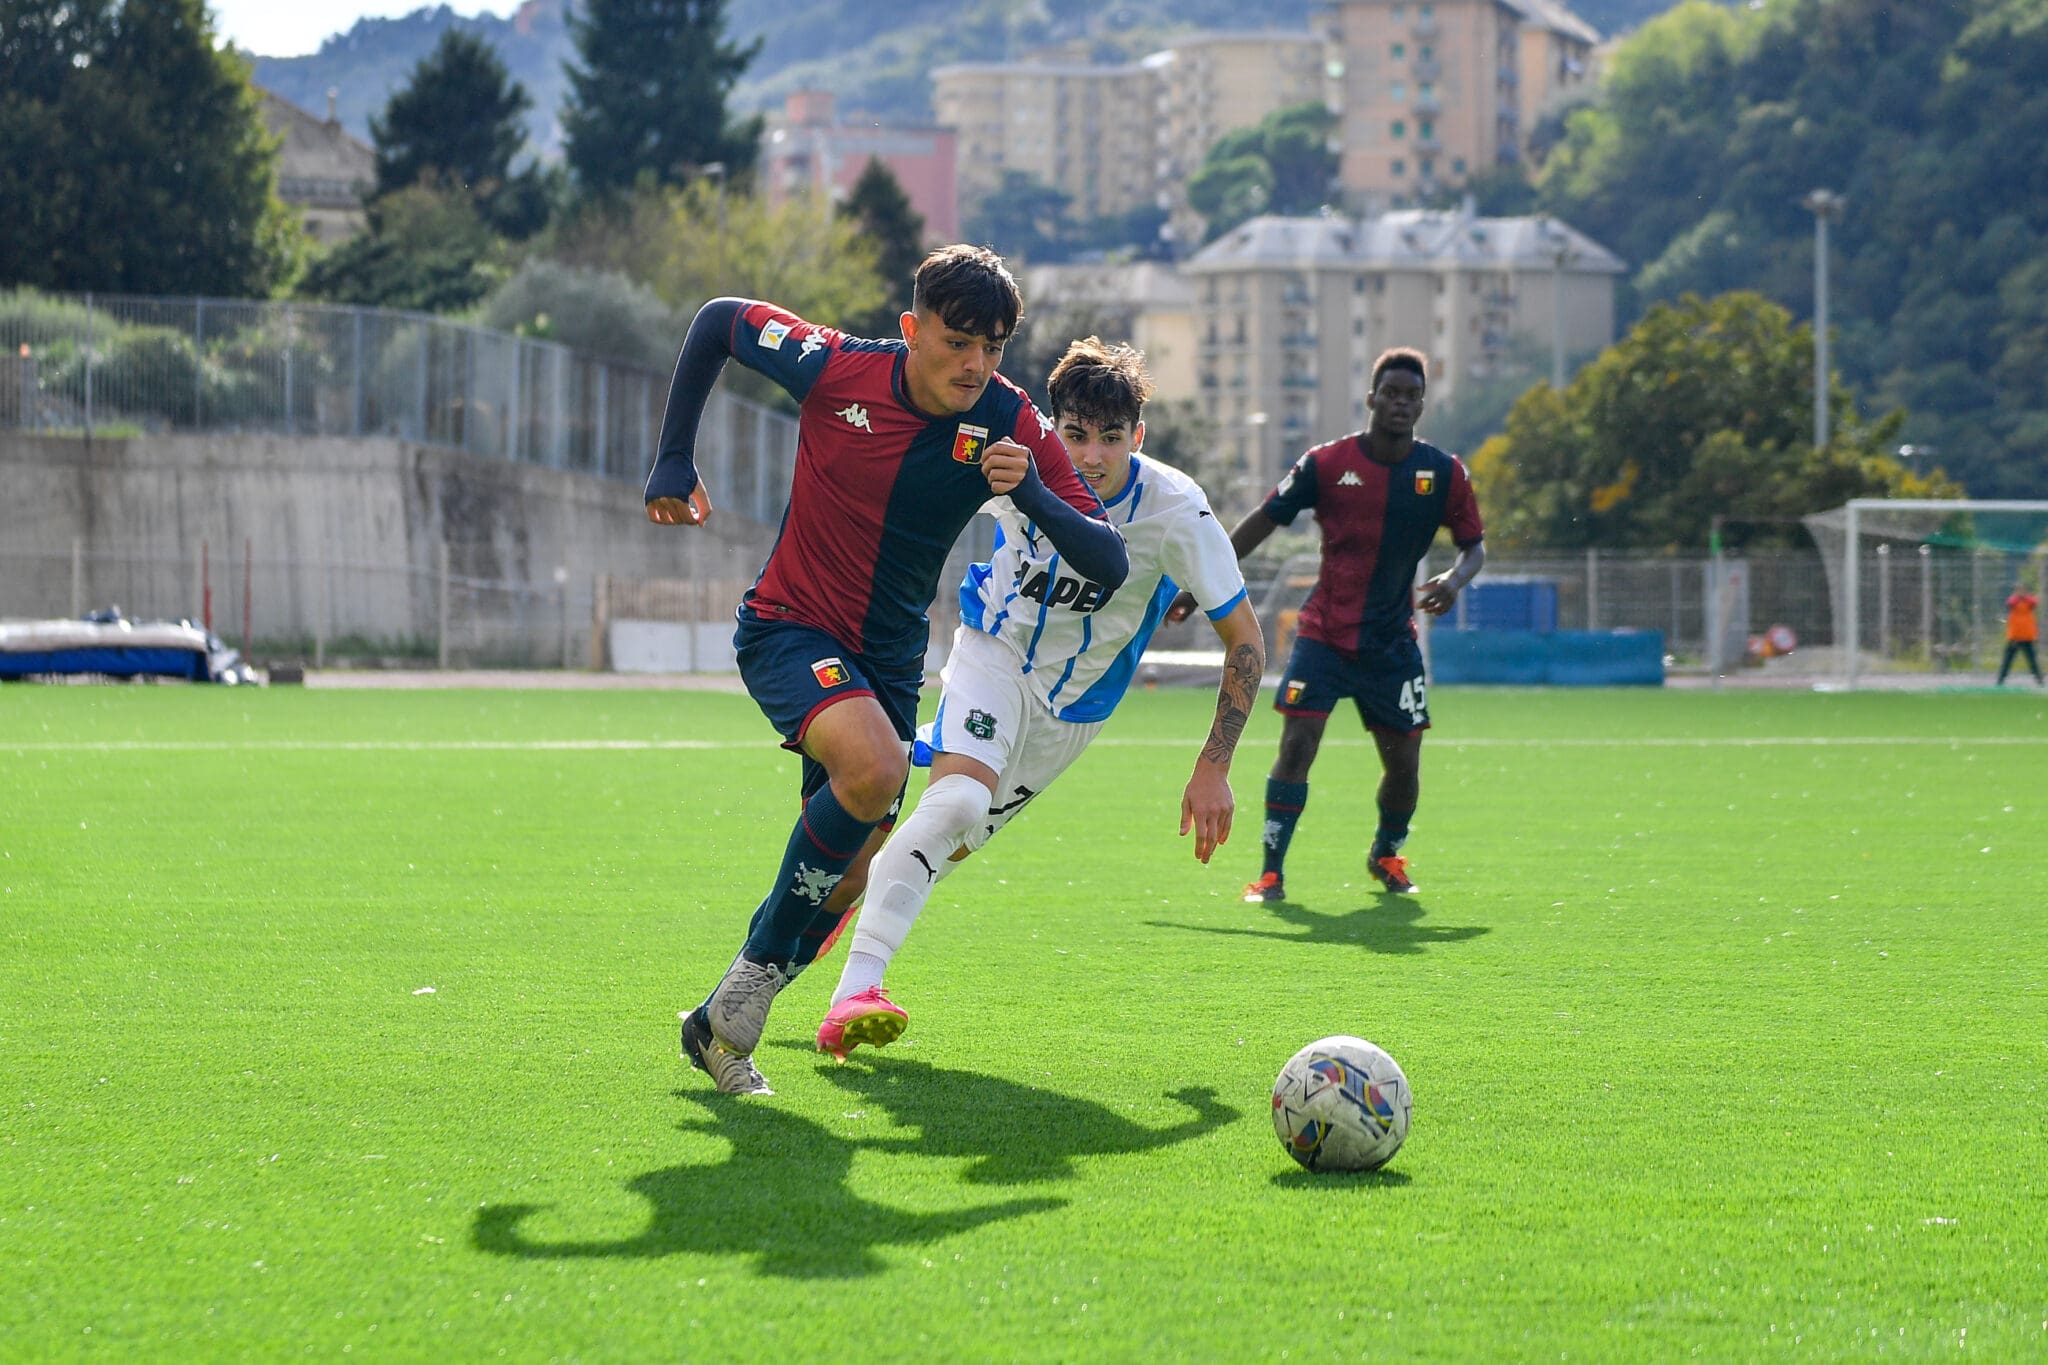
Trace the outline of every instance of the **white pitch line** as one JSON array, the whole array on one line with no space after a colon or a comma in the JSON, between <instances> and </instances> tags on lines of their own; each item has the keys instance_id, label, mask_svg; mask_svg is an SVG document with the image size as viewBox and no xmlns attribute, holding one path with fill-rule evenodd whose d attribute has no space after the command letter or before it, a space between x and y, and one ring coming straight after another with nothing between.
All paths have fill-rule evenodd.
<instances>
[{"instance_id":1,"label":"white pitch line","mask_svg":"<svg viewBox=\"0 0 2048 1365\"><path fill-rule=\"evenodd\" d=\"M773 744L766 738L746 741L597 739L544 740L194 741L70 741L0 742L0 753L289 752L384 752L417 753L452 752L708 751L770 750ZM2048 746L2048 736L1922 736L1658 737L1506 737L1438 738L1431 748L1743 748L1867 746L1909 747ZM1092 743L1095 748L1183 748L1197 742L1188 738L1137 738L1103 737ZM1366 739L1336 737L1323 740L1322 747L1370 747Z\"/></svg>"}]
</instances>

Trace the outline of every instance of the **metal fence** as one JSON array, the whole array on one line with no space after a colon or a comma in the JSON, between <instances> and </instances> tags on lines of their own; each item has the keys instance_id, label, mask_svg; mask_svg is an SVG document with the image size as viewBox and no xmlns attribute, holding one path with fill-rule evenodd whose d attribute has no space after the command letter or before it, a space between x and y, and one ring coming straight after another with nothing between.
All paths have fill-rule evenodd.
<instances>
[{"instance_id":1,"label":"metal fence","mask_svg":"<svg viewBox=\"0 0 2048 1365\"><path fill-rule=\"evenodd\" d=\"M433 567L347 561L302 543L289 555L255 554L249 543L195 545L174 558L88 552L81 542L66 560L0 547L0 616L57 618L118 604L131 618L204 618L231 645L248 640L257 659L300 659L316 664L577 668L606 666L613 622L646 621L704 626L706 644L677 666L701 672L730 669L723 647L739 597L758 570L773 532L736 544L694 541L688 578L646 579L579 573L522 582L464 571L492 557L445 545ZM1828 680L1842 673L1834 607L1818 551L1774 551L1723 560L1723 581L1735 585L1716 598L1715 560L1705 555L1671 556L1610 552L1494 556L1478 583L1518 580L1546 585L1556 601L1556 629L1659 631L1673 671ZM1862 664L1874 681L1887 674L1950 678L1995 670L2003 645L2003 600L2018 575L2048 575L2048 560L1934 547L1923 553L1871 553L1866 564ZM1252 595L1276 653L1315 577L1317 557L1311 552L1261 558L1247 568ZM968 561L988 555L987 535L978 523L953 554L932 607L932 663L942 660L957 621L956 586ZM1160 637L1166 649L1210 649L1215 642L1197 622ZM1433 625L1439 631L1473 624L1459 610ZM1725 638L1717 658L1710 630L1718 620ZM1426 572L1448 563L1440 551Z\"/></svg>"},{"instance_id":2,"label":"metal fence","mask_svg":"<svg viewBox=\"0 0 2048 1365\"><path fill-rule=\"evenodd\" d=\"M43 432L262 432L293 436L388 437L634 482L644 479L658 438L670 377L652 369L577 354L557 344L504 334L429 315L380 309L281 302L19 293L0 294L0 426ZM706 408L703 446L717 457L706 473L725 510L771 524L778 519L794 465L795 419L717 390Z\"/></svg>"}]
</instances>

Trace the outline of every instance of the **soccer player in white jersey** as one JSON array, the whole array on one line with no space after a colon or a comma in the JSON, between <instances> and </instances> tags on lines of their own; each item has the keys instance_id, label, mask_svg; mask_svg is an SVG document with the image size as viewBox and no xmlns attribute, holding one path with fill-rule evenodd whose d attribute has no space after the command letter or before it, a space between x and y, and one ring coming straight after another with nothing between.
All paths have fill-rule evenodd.
<instances>
[{"instance_id":1,"label":"soccer player in white jersey","mask_svg":"<svg viewBox=\"0 0 2048 1365\"><path fill-rule=\"evenodd\" d=\"M818 1046L842 1061L856 1044L885 1045L903 1033L908 1014L888 998L882 978L939 879L1007 824L1082 753L1128 688L1149 638L1182 588L1191 593L1225 643L1225 663L1215 716L1183 795L1180 833L1196 833L1195 856L1204 863L1228 835L1235 806L1227 771L1264 671L1264 641L1229 539L1193 478L1142 453L1142 405L1152 389L1140 352L1093 337L1071 344L1048 381L1053 417L1074 466L1101 501L1128 548L1130 576L1114 591L1077 573L1006 496L985 505L1000 523L991 563L972 565L961 587L962 619L943 676L943 694L932 729L932 777L918 804L877 854L834 1002L818 1032Z\"/></svg>"}]
</instances>

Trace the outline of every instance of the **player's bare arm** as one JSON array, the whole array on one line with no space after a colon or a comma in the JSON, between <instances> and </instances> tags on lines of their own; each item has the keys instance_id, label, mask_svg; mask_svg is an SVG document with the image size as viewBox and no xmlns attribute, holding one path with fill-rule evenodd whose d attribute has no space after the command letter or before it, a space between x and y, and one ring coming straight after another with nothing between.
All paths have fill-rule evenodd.
<instances>
[{"instance_id":1,"label":"player's bare arm","mask_svg":"<svg viewBox=\"0 0 2048 1365\"><path fill-rule=\"evenodd\" d=\"M1213 623L1225 649L1225 663L1212 727L1183 795L1181 834L1196 833L1196 858L1206 864L1216 848L1227 841L1234 812L1234 797L1228 782L1228 770L1260 687L1265 661L1263 634L1249 600L1240 601L1228 615Z\"/></svg>"},{"instance_id":2,"label":"player's bare arm","mask_svg":"<svg viewBox=\"0 0 2048 1365\"><path fill-rule=\"evenodd\" d=\"M1418 594L1417 605L1423 610L1433 615L1443 615L1453 607L1458 595L1483 568L1486 557L1483 541L1461 548L1450 569L1427 580Z\"/></svg>"},{"instance_id":3,"label":"player's bare arm","mask_svg":"<svg viewBox=\"0 0 2048 1365\"><path fill-rule=\"evenodd\" d=\"M1231 534L1232 545L1240 562L1260 546L1279 526L1261 509L1254 509L1241 520ZM1195 600L1191 592L1183 591L1177 596L1169 607L1164 619L1169 623L1177 623L1186 619L1195 610Z\"/></svg>"}]
</instances>

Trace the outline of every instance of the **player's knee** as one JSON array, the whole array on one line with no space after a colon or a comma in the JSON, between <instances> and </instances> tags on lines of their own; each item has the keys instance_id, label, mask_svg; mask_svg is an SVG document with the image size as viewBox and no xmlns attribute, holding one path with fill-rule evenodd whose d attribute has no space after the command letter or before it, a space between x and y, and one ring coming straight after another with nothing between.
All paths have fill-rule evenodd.
<instances>
[{"instance_id":1,"label":"player's knee","mask_svg":"<svg viewBox=\"0 0 2048 1365\"><path fill-rule=\"evenodd\" d=\"M906 781L908 770L907 762L900 753L883 753L875 756L857 770L833 776L834 795L851 816L870 822L878 822L887 817Z\"/></svg>"},{"instance_id":2,"label":"player's knee","mask_svg":"<svg viewBox=\"0 0 2048 1365\"><path fill-rule=\"evenodd\" d=\"M971 849L976 846L972 836L984 826L990 797L989 789L965 773L953 773L935 780L919 799L913 818L918 823L920 836Z\"/></svg>"}]
</instances>

